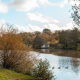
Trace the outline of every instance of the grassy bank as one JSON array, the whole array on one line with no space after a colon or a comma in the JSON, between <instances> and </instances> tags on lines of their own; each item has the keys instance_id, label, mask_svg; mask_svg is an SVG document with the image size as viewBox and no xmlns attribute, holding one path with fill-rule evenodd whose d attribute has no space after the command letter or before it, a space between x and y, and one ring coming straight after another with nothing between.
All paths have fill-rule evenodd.
<instances>
[{"instance_id":1,"label":"grassy bank","mask_svg":"<svg viewBox=\"0 0 80 80\"><path fill-rule=\"evenodd\" d=\"M1 68L0 69L0 80L6 80L19 79L33 79L35 78L28 75L25 74L17 73L13 71Z\"/></svg>"}]
</instances>

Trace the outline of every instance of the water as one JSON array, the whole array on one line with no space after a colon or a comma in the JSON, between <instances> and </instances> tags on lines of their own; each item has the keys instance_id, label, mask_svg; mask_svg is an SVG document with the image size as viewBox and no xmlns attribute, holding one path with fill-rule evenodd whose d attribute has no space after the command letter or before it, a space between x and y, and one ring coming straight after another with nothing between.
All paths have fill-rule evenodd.
<instances>
[{"instance_id":1,"label":"water","mask_svg":"<svg viewBox=\"0 0 80 80\"><path fill-rule=\"evenodd\" d=\"M44 61L45 57L50 63L51 68L50 68L54 73L56 80L80 80L80 63L79 52L71 51L64 51L58 50L60 51L56 50L58 51L51 51L51 52L48 50L43 50L42 49L41 54L40 51L39 52L35 52L36 54L40 54L39 56L39 58L43 59ZM71 55L72 54L74 55ZM52 69L53 68L55 69Z\"/></svg>"}]
</instances>

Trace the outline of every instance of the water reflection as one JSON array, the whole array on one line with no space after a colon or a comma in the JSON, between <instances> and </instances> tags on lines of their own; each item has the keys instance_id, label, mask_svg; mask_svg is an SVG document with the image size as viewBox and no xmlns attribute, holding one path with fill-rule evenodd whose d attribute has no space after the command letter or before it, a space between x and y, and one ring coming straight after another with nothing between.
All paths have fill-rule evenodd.
<instances>
[{"instance_id":1,"label":"water reflection","mask_svg":"<svg viewBox=\"0 0 80 80\"><path fill-rule=\"evenodd\" d=\"M49 50L47 49L41 49L41 52L45 53L49 53Z\"/></svg>"},{"instance_id":2,"label":"water reflection","mask_svg":"<svg viewBox=\"0 0 80 80\"><path fill-rule=\"evenodd\" d=\"M77 74L78 72L79 74L80 64L80 59L74 58L73 58L65 57L67 58L63 57L59 57L59 67L60 65L62 69L66 68L64 69L68 68L66 69L71 70Z\"/></svg>"},{"instance_id":3,"label":"water reflection","mask_svg":"<svg viewBox=\"0 0 80 80\"><path fill-rule=\"evenodd\" d=\"M71 57L80 58L80 51L68 50L56 49L53 50L49 49L36 49L38 50L34 50L40 52L41 53L52 54L60 56Z\"/></svg>"},{"instance_id":4,"label":"water reflection","mask_svg":"<svg viewBox=\"0 0 80 80\"><path fill-rule=\"evenodd\" d=\"M55 80L80 80L80 52L76 51L72 51L68 50L70 51L66 50L52 50L54 51L46 50L38 50L40 51L36 53L40 53L40 57L38 58L42 58L44 61L45 58L48 59L49 63L50 61L51 68L49 68L53 70L52 71L54 72L54 76L55 74L57 79ZM53 66L55 68L52 69L52 68Z\"/></svg>"},{"instance_id":5,"label":"water reflection","mask_svg":"<svg viewBox=\"0 0 80 80\"><path fill-rule=\"evenodd\" d=\"M71 61L71 68L77 75L80 71L79 72L80 67L80 59L74 58L72 58Z\"/></svg>"}]
</instances>

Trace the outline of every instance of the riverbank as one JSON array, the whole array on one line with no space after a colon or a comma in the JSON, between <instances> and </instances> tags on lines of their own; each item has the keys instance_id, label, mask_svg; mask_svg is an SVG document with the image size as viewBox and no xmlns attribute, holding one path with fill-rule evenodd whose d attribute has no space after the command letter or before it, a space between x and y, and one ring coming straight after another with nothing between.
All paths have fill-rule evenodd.
<instances>
[{"instance_id":1,"label":"riverbank","mask_svg":"<svg viewBox=\"0 0 80 80\"><path fill-rule=\"evenodd\" d=\"M47 54L51 54L59 56L69 57L80 58L80 51L74 50L62 49L35 49L34 51L41 53Z\"/></svg>"},{"instance_id":2,"label":"riverbank","mask_svg":"<svg viewBox=\"0 0 80 80\"><path fill-rule=\"evenodd\" d=\"M0 69L0 80L6 80L19 79L36 79L33 77L25 74L19 73L17 73L13 71L7 69L1 68Z\"/></svg>"}]
</instances>

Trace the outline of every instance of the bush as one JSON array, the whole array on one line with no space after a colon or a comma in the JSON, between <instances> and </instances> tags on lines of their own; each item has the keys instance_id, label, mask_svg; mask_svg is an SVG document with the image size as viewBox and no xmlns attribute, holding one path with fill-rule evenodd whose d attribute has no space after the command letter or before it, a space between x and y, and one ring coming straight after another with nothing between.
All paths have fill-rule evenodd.
<instances>
[{"instance_id":1,"label":"bush","mask_svg":"<svg viewBox=\"0 0 80 80\"><path fill-rule=\"evenodd\" d=\"M42 59L40 59L39 61L39 65L38 63L33 70L33 76L37 77L38 78L42 78L46 80L50 80L54 77L52 72L53 71L49 70L50 66L49 62L46 58L43 62Z\"/></svg>"}]
</instances>

